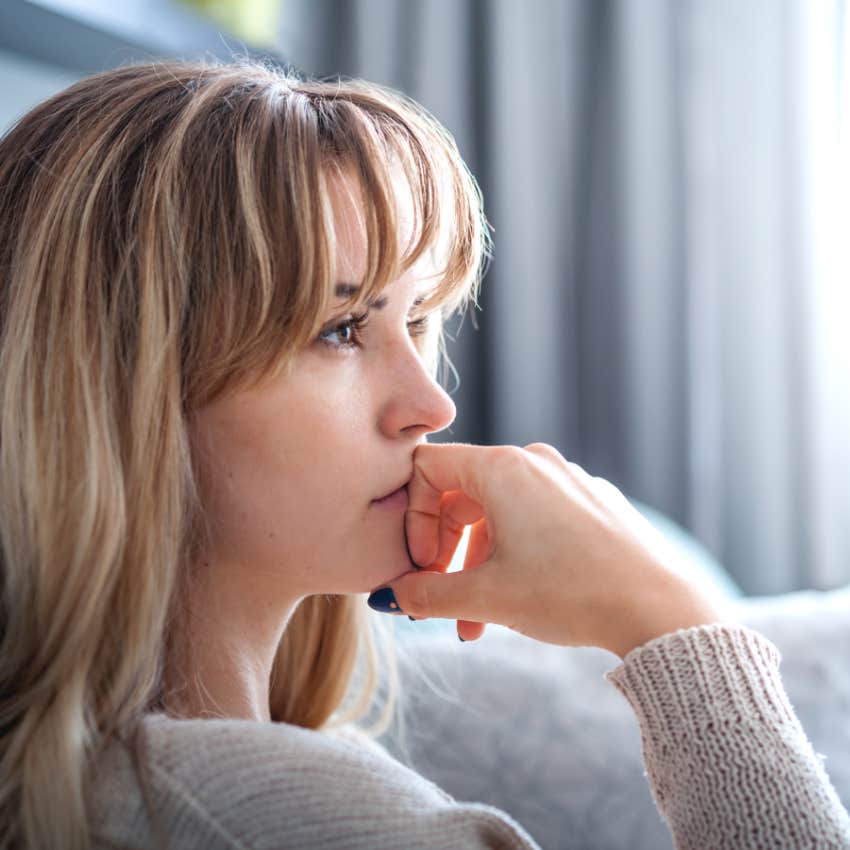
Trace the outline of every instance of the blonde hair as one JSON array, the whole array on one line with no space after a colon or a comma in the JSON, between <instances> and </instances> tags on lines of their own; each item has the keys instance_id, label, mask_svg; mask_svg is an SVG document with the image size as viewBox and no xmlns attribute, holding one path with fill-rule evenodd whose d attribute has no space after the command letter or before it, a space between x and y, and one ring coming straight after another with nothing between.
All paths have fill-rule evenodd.
<instances>
[{"instance_id":1,"label":"blonde hair","mask_svg":"<svg viewBox=\"0 0 850 850\"><path fill-rule=\"evenodd\" d=\"M24 114L0 140L0 641L0 848L40 849L89 847L86 795L98 754L111 739L136 740L143 715L162 708L163 661L179 629L204 524L187 425L194 411L233 388L283 374L296 353L311 340L331 302L334 241L326 166L350 168L363 192L369 268L357 301L370 298L437 244L445 248L437 284L420 309L438 314L427 355L433 371L444 353L442 319L476 299L490 242L479 190L449 133L422 107L398 92L359 80L313 80L247 57L229 62L176 60L129 64L82 79ZM277 650L270 705L272 719L318 730L362 716L376 690L378 663L372 635L389 635L360 594L307 596L296 610ZM400 165L414 200L416 228L404 252L398 242L394 165ZM365 652L362 692L348 712L338 715ZM373 735L388 725L397 689L392 656L387 709Z\"/></svg>"}]
</instances>

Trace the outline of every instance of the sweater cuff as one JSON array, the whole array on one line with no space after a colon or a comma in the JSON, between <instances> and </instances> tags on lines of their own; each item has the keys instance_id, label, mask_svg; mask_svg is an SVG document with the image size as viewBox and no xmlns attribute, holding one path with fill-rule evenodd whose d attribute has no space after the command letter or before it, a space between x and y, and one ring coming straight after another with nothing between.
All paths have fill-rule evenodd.
<instances>
[{"instance_id":1,"label":"sweater cuff","mask_svg":"<svg viewBox=\"0 0 850 850\"><path fill-rule=\"evenodd\" d=\"M780 653L776 646L762 634L742 624L712 623L685 628L659 636L630 651L615 669L604 674L604 678L614 684L631 704L652 745L677 741L721 720L732 724L745 723L751 720L760 725L787 724L796 725L797 720L779 676Z\"/></svg>"}]
</instances>

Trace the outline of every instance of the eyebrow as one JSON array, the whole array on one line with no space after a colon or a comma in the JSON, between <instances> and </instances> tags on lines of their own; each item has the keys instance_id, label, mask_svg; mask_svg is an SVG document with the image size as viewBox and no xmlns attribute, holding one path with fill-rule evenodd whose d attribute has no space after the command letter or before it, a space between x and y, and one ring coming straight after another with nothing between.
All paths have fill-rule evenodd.
<instances>
[{"instance_id":1,"label":"eyebrow","mask_svg":"<svg viewBox=\"0 0 850 850\"><path fill-rule=\"evenodd\" d=\"M335 295L340 298L347 298L356 294L361 289L357 285L349 283L338 283L335 287ZM381 297L370 299L367 303L368 306L377 310L383 309L386 305L388 300L387 296L379 296ZM420 306L425 300L425 296L419 296L413 301L413 306Z\"/></svg>"}]
</instances>

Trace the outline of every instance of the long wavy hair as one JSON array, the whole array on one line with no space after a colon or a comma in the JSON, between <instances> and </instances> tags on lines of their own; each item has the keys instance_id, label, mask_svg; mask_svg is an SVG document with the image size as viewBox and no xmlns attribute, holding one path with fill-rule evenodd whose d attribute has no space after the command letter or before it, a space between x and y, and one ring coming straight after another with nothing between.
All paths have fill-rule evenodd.
<instances>
[{"instance_id":1,"label":"long wavy hair","mask_svg":"<svg viewBox=\"0 0 850 850\"><path fill-rule=\"evenodd\" d=\"M132 63L84 78L26 112L0 139L0 740L0 848L83 850L91 841L85 800L99 751L111 740L136 741L144 714L163 709L163 663L179 635L205 521L188 427L194 412L226 392L285 374L295 354L313 338L332 302L333 221L328 175L336 168L355 175L363 192L369 266L360 297L370 298L429 251L440 258L438 282L422 307L437 318L422 350L434 375L445 358L443 320L476 300L490 241L479 189L449 133L421 106L395 90L352 79L316 80L266 61L244 58L226 62L208 60ZM379 678L375 637L392 636L358 593L307 596L295 611L278 648L271 683L271 719L317 730L358 719L372 706ZM416 227L406 246L397 239L397 174L402 174L413 196ZM384 714L369 734L380 735L391 721L396 689L393 643L385 641L388 692Z\"/></svg>"}]
</instances>

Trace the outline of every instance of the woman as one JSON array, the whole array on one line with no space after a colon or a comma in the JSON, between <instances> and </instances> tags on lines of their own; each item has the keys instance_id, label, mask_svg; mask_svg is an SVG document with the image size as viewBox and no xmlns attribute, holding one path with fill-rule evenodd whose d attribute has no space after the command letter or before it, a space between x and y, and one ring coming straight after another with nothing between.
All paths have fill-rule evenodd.
<instances>
[{"instance_id":1,"label":"woman","mask_svg":"<svg viewBox=\"0 0 850 850\"><path fill-rule=\"evenodd\" d=\"M377 672L366 594L390 611L457 618L460 636L479 637L486 622L500 622L545 642L602 646L626 658L610 676L636 708L652 790L679 847L850 846L850 822L781 690L776 649L762 635L729 622L665 563L662 544L615 488L567 462L551 447L428 446L424 439L452 423L455 407L436 381L443 319L475 298L489 242L479 194L450 137L420 106L392 92L359 81L309 82L247 60L226 65L177 61L124 66L80 81L24 115L0 142L0 465L2 571L2 848L167 847L537 847L523 826L489 805L459 802L394 759L352 723L369 707ZM460 523L474 523L465 572L442 576ZM339 711L354 679L360 649L366 650L366 687L347 715Z\"/></svg>"}]
</instances>

